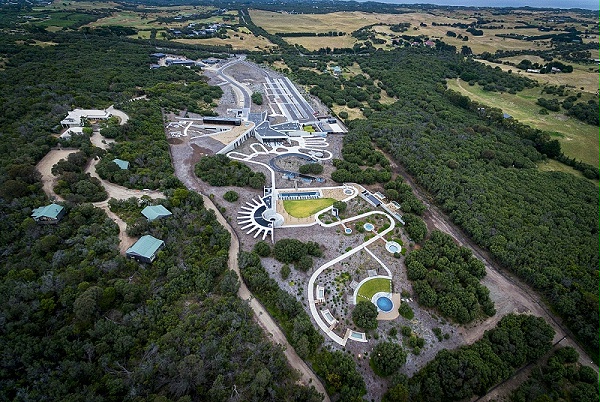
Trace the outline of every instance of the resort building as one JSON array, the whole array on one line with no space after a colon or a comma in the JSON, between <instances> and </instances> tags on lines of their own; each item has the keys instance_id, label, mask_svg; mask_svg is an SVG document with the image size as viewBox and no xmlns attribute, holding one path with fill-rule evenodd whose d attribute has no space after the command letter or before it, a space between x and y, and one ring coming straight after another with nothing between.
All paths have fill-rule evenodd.
<instances>
[{"instance_id":1,"label":"resort building","mask_svg":"<svg viewBox=\"0 0 600 402\"><path fill-rule=\"evenodd\" d=\"M147 206L140 212L145 216L149 222L153 221L157 219L164 218L172 215L172 213L162 205L157 205L155 206Z\"/></svg>"},{"instance_id":2,"label":"resort building","mask_svg":"<svg viewBox=\"0 0 600 402\"><path fill-rule=\"evenodd\" d=\"M59 222L66 212L64 208L60 205L53 203L52 204L34 209L32 212L31 216L37 223L44 224L55 224Z\"/></svg>"},{"instance_id":3,"label":"resort building","mask_svg":"<svg viewBox=\"0 0 600 402\"><path fill-rule=\"evenodd\" d=\"M84 119L93 120L105 120L111 117L111 114L105 110L85 109L76 109L70 112L69 112L65 119L61 120L61 124L63 128L76 127L84 127Z\"/></svg>"},{"instance_id":4,"label":"resort building","mask_svg":"<svg viewBox=\"0 0 600 402\"><path fill-rule=\"evenodd\" d=\"M150 235L145 235L140 238L137 242L126 251L126 256L140 262L149 263L153 262L155 260L157 252L164 247L164 241L157 239Z\"/></svg>"},{"instance_id":5,"label":"resort building","mask_svg":"<svg viewBox=\"0 0 600 402\"><path fill-rule=\"evenodd\" d=\"M114 159L113 161L119 168L123 170L127 170L129 167L129 162L124 160L118 159Z\"/></svg>"}]
</instances>

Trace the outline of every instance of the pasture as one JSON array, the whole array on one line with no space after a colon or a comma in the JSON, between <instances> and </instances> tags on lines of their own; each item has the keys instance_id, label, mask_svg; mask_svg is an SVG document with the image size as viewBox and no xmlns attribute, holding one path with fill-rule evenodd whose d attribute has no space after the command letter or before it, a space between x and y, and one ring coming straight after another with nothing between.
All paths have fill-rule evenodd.
<instances>
[{"instance_id":1,"label":"pasture","mask_svg":"<svg viewBox=\"0 0 600 402\"><path fill-rule=\"evenodd\" d=\"M543 96L550 97L549 95L541 95L540 88L527 89L516 94L501 93L484 91L479 85L471 86L458 78L457 80L449 80L447 84L448 88L467 96L477 102L501 109L521 122L554 134L561 144L562 150L567 156L574 157L586 163L597 166L599 159L599 147L598 128L567 116L562 113L552 112L547 115L539 115L540 106L536 104L537 99Z\"/></svg>"}]
</instances>

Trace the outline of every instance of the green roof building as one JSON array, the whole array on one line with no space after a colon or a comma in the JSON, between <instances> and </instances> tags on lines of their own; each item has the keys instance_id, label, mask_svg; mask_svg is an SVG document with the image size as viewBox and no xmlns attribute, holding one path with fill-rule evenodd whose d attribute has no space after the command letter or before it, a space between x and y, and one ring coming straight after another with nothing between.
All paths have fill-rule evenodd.
<instances>
[{"instance_id":1,"label":"green roof building","mask_svg":"<svg viewBox=\"0 0 600 402\"><path fill-rule=\"evenodd\" d=\"M150 222L156 219L167 217L172 215L172 213L162 205L157 205L155 206L146 206L141 212Z\"/></svg>"},{"instance_id":2,"label":"green roof building","mask_svg":"<svg viewBox=\"0 0 600 402\"><path fill-rule=\"evenodd\" d=\"M53 203L52 204L34 209L32 212L31 217L37 222L43 224L56 224L64 216L66 212L64 208L60 205Z\"/></svg>"},{"instance_id":3,"label":"green roof building","mask_svg":"<svg viewBox=\"0 0 600 402\"><path fill-rule=\"evenodd\" d=\"M118 159L114 159L113 162L118 165L120 169L125 170L127 170L129 167L129 162L124 160Z\"/></svg>"},{"instance_id":4,"label":"green roof building","mask_svg":"<svg viewBox=\"0 0 600 402\"><path fill-rule=\"evenodd\" d=\"M150 263L154 261L156 257L157 252L164 247L164 241L157 239L152 236L148 235L144 235L132 246L126 251L126 256L134 259L141 262Z\"/></svg>"}]
</instances>

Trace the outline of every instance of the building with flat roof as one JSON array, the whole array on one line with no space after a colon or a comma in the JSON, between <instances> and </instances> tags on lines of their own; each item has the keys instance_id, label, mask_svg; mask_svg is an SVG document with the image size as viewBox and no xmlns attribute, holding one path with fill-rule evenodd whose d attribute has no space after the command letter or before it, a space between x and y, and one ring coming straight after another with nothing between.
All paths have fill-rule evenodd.
<instances>
[{"instance_id":1,"label":"building with flat roof","mask_svg":"<svg viewBox=\"0 0 600 402\"><path fill-rule=\"evenodd\" d=\"M239 118L221 117L203 117L202 119L204 124L228 125L241 126L241 119Z\"/></svg>"},{"instance_id":2,"label":"building with flat roof","mask_svg":"<svg viewBox=\"0 0 600 402\"><path fill-rule=\"evenodd\" d=\"M37 223L44 224L55 224L59 222L66 212L63 206L53 203L52 204L34 209L32 212L31 216Z\"/></svg>"},{"instance_id":3,"label":"building with flat roof","mask_svg":"<svg viewBox=\"0 0 600 402\"><path fill-rule=\"evenodd\" d=\"M105 120L111 117L111 114L105 110L87 109L76 109L69 112L65 119L61 120L61 124L63 128L76 127L83 127L84 124L83 119L96 120Z\"/></svg>"},{"instance_id":4,"label":"building with flat roof","mask_svg":"<svg viewBox=\"0 0 600 402\"><path fill-rule=\"evenodd\" d=\"M129 167L129 162L124 160L118 159L113 159L113 161L119 168L123 170L127 170Z\"/></svg>"},{"instance_id":5,"label":"building with flat roof","mask_svg":"<svg viewBox=\"0 0 600 402\"><path fill-rule=\"evenodd\" d=\"M172 215L172 213L162 205L156 205L154 206L146 206L141 212L150 222L161 218L167 217Z\"/></svg>"},{"instance_id":6,"label":"building with flat roof","mask_svg":"<svg viewBox=\"0 0 600 402\"><path fill-rule=\"evenodd\" d=\"M150 263L154 261L156 257L157 252L163 248L165 243L161 240L157 239L150 235L144 235L132 246L126 251L126 256L140 262Z\"/></svg>"}]
</instances>

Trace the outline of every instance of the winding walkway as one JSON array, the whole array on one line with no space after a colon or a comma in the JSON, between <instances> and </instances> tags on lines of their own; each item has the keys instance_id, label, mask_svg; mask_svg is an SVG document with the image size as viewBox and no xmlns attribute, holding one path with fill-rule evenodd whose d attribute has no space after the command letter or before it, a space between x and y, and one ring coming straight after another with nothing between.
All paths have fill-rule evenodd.
<instances>
[{"instance_id":1,"label":"winding walkway","mask_svg":"<svg viewBox=\"0 0 600 402\"><path fill-rule=\"evenodd\" d=\"M395 221L391 216L386 213L378 211L372 211L329 224L324 223L317 218L319 225L323 227L332 227L373 215L383 215L389 219L390 225L387 229L365 242L319 267L310 277L307 288L309 308L315 321L322 331L329 336L332 340L344 347L348 338L343 338L336 334L330 329L328 324L323 321L316 308L314 294L314 285L317 277L326 269L349 257L359 251L379 240L395 228Z\"/></svg>"}]
</instances>

